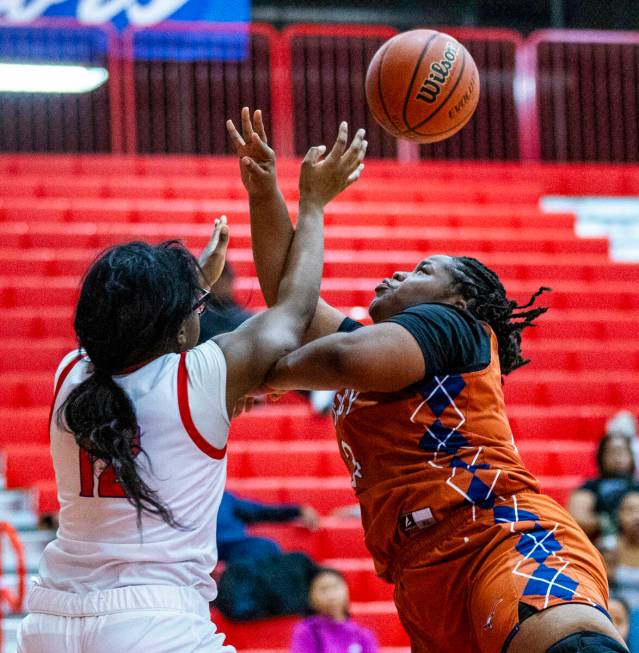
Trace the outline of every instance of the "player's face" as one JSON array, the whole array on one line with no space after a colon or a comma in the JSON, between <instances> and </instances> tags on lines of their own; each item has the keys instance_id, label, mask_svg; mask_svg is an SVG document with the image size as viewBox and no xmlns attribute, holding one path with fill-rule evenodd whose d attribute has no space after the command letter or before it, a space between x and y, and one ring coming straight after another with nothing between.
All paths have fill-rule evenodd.
<instances>
[{"instance_id":1,"label":"player's face","mask_svg":"<svg viewBox=\"0 0 639 653\"><path fill-rule=\"evenodd\" d=\"M451 272L455 260L451 257L444 255L435 255L421 261L411 272L395 272L391 278L384 279L375 289L375 296L369 307L369 312L374 322L378 322L388 318L412 306L424 303L438 302L456 305L461 307L465 305L463 298L453 290L454 284Z\"/></svg>"}]
</instances>

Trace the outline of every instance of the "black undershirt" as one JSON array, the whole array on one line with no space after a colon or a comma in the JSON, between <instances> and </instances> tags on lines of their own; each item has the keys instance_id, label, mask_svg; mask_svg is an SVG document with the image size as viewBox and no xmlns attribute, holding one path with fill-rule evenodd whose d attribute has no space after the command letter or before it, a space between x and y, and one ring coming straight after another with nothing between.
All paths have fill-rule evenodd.
<instances>
[{"instance_id":1,"label":"black undershirt","mask_svg":"<svg viewBox=\"0 0 639 653\"><path fill-rule=\"evenodd\" d=\"M481 322L469 313L451 305L436 303L428 303L410 307L386 320L402 326L412 335L420 347L424 358L427 377L446 374L458 374L481 370L489 365L491 353L490 338ZM338 328L338 332L352 332L364 325L346 317Z\"/></svg>"}]
</instances>

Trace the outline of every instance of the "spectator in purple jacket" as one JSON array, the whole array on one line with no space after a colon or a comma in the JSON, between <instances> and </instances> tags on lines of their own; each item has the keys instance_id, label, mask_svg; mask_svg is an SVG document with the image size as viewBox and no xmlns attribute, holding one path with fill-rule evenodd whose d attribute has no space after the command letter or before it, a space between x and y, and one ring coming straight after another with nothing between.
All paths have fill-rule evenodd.
<instances>
[{"instance_id":1,"label":"spectator in purple jacket","mask_svg":"<svg viewBox=\"0 0 639 653\"><path fill-rule=\"evenodd\" d=\"M310 585L308 602L310 615L294 628L291 653L378 653L379 649L376 639L371 631L355 623L349 616L350 603L348 587L343 576L336 570L325 568L319 568L313 577Z\"/></svg>"}]
</instances>

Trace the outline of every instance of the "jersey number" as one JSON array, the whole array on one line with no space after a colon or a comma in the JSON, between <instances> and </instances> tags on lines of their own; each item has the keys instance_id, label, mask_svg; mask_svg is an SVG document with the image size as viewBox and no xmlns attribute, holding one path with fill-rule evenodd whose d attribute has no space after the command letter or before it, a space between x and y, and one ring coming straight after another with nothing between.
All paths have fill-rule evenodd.
<instances>
[{"instance_id":1,"label":"jersey number","mask_svg":"<svg viewBox=\"0 0 639 653\"><path fill-rule=\"evenodd\" d=\"M126 498L126 494L123 488L117 480L114 467L110 464L106 464L102 461L98 459L94 459L84 450L80 448L80 476L81 486L80 497L95 497L94 483L95 477L98 476L98 497L103 498ZM140 453L139 443L139 439L135 439L133 447L134 458Z\"/></svg>"}]
</instances>

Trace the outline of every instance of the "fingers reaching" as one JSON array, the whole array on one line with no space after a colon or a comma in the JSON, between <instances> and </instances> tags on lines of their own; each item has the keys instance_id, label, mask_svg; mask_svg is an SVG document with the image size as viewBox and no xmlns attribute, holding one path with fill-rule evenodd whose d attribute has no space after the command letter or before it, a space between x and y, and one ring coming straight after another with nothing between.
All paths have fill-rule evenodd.
<instances>
[{"instance_id":1,"label":"fingers reaching","mask_svg":"<svg viewBox=\"0 0 639 653\"><path fill-rule=\"evenodd\" d=\"M317 163L322 156L326 151L326 146L322 145L318 146L314 146L310 148L304 158L303 163L313 165Z\"/></svg>"},{"instance_id":2,"label":"fingers reaching","mask_svg":"<svg viewBox=\"0 0 639 653\"><path fill-rule=\"evenodd\" d=\"M232 120L230 119L226 121L227 132L228 132L235 150L239 154L240 149L247 144L237 130Z\"/></svg>"},{"instance_id":3,"label":"fingers reaching","mask_svg":"<svg viewBox=\"0 0 639 653\"><path fill-rule=\"evenodd\" d=\"M211 241L213 245L213 249L219 250L226 247L228 245L229 233L229 229L226 216L222 215L220 218L215 220L214 226L214 230Z\"/></svg>"},{"instance_id":4,"label":"fingers reaching","mask_svg":"<svg viewBox=\"0 0 639 653\"><path fill-rule=\"evenodd\" d=\"M347 145L348 133L348 124L346 121L342 121L339 126L337 138L327 158L335 160L339 159L343 154Z\"/></svg>"},{"instance_id":5,"label":"fingers reaching","mask_svg":"<svg viewBox=\"0 0 639 653\"><path fill-rule=\"evenodd\" d=\"M353 183L359 179L359 177L365 166L363 163L360 163L355 170L355 171L350 174L347 179L347 185L349 185Z\"/></svg>"},{"instance_id":6,"label":"fingers reaching","mask_svg":"<svg viewBox=\"0 0 639 653\"><path fill-rule=\"evenodd\" d=\"M252 140L253 128L249 108L244 106L241 111L241 120L243 137L246 143L250 143Z\"/></svg>"},{"instance_id":7,"label":"fingers reaching","mask_svg":"<svg viewBox=\"0 0 639 653\"><path fill-rule=\"evenodd\" d=\"M241 135L231 119L226 121L226 127L235 149L238 153L242 147L252 144L266 145L268 141L264 124L262 112L259 109L254 112L252 121L248 106L241 109L241 116L240 121L242 133Z\"/></svg>"},{"instance_id":8,"label":"fingers reaching","mask_svg":"<svg viewBox=\"0 0 639 653\"><path fill-rule=\"evenodd\" d=\"M266 144L268 141L263 120L262 112L259 109L254 112L253 120L254 130L259 136L262 142Z\"/></svg>"},{"instance_id":9,"label":"fingers reaching","mask_svg":"<svg viewBox=\"0 0 639 653\"><path fill-rule=\"evenodd\" d=\"M356 133L351 144L344 154L343 157L346 164L351 165L357 161L361 162L363 159L366 151L367 143L364 139L365 135L365 129L359 129Z\"/></svg>"}]
</instances>

